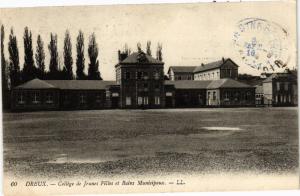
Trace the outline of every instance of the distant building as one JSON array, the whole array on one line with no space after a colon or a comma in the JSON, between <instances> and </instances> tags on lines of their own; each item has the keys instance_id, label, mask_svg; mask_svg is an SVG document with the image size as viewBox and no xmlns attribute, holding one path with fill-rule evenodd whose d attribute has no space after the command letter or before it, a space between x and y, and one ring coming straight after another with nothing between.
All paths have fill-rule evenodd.
<instances>
[{"instance_id":1,"label":"distant building","mask_svg":"<svg viewBox=\"0 0 300 196\"><path fill-rule=\"evenodd\" d=\"M242 107L249 106L255 106L255 87L253 87L235 80L228 78L217 80L193 81L165 81L166 84L170 85L174 85L175 91L175 95L171 98L175 99L175 107L204 107L208 106L213 107L234 107L238 106Z\"/></svg>"},{"instance_id":2,"label":"distant building","mask_svg":"<svg viewBox=\"0 0 300 196\"><path fill-rule=\"evenodd\" d=\"M298 97L297 80L297 76L288 70L284 71L286 72L280 73L274 73L266 79L264 80L262 84L264 100L264 105L281 106L291 106L298 105Z\"/></svg>"},{"instance_id":3,"label":"distant building","mask_svg":"<svg viewBox=\"0 0 300 196\"><path fill-rule=\"evenodd\" d=\"M217 80L225 78L230 78L236 80L238 77L238 65L231 60L230 58L226 59L222 58L222 60L205 64L201 64L200 66L172 66L169 68L168 73L170 80Z\"/></svg>"},{"instance_id":4,"label":"distant building","mask_svg":"<svg viewBox=\"0 0 300 196\"><path fill-rule=\"evenodd\" d=\"M115 66L116 70L116 76L117 84L120 85L120 99L119 106L122 108L159 108L164 107L165 103L164 88L164 74L163 70L164 66L164 63L141 51L139 52L133 53L127 57L119 58L120 59L119 63Z\"/></svg>"},{"instance_id":5,"label":"distant building","mask_svg":"<svg viewBox=\"0 0 300 196\"><path fill-rule=\"evenodd\" d=\"M264 104L264 95L263 86L261 85L256 85L255 88L255 102L256 106L263 106Z\"/></svg>"},{"instance_id":6,"label":"distant building","mask_svg":"<svg viewBox=\"0 0 300 196\"><path fill-rule=\"evenodd\" d=\"M217 80L225 78L230 78L236 80L238 76L238 65L231 60L230 58L226 59L222 58L222 60L205 64L200 64L202 65L196 67L194 71L194 80Z\"/></svg>"},{"instance_id":7,"label":"distant building","mask_svg":"<svg viewBox=\"0 0 300 196\"><path fill-rule=\"evenodd\" d=\"M223 61L215 64L211 64L205 68L197 69L197 73L212 73L211 70L219 71L221 79L214 77L198 80L193 80L188 77L185 80L164 80L164 63L141 51L130 54L119 53L119 63L115 65L116 73L116 81L78 80L43 80L35 79L18 86L13 89L11 94L12 104L11 109L20 111L27 110L65 110L119 108L125 109L148 108L200 107L242 107L255 106L255 87L235 80L238 73L238 66L229 59ZM174 73L174 79L176 75L181 77L186 73L180 69L173 67L168 70ZM213 69L206 69L208 67Z\"/></svg>"},{"instance_id":8,"label":"distant building","mask_svg":"<svg viewBox=\"0 0 300 196\"><path fill-rule=\"evenodd\" d=\"M194 73L193 71L195 70L196 66L170 66L169 70L168 71L169 79L172 80L194 80Z\"/></svg>"}]
</instances>

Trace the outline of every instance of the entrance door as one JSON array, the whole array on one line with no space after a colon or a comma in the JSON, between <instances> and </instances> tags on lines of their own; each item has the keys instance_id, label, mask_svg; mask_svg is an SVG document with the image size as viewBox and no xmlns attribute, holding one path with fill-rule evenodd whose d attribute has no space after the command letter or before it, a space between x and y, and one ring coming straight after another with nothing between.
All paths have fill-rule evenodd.
<instances>
[{"instance_id":1,"label":"entrance door","mask_svg":"<svg viewBox=\"0 0 300 196\"><path fill-rule=\"evenodd\" d=\"M165 97L166 101L165 99L166 103L166 107L169 108L173 107L172 101L173 101L171 96L167 96L169 97Z\"/></svg>"},{"instance_id":2,"label":"entrance door","mask_svg":"<svg viewBox=\"0 0 300 196\"><path fill-rule=\"evenodd\" d=\"M119 97L112 97L111 100L111 107L115 109L115 108L119 108Z\"/></svg>"}]
</instances>

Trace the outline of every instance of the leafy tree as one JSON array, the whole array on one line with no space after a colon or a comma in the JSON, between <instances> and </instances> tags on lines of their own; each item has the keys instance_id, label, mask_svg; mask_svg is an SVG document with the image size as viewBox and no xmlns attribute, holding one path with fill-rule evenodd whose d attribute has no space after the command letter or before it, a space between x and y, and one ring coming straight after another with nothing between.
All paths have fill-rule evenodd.
<instances>
[{"instance_id":1,"label":"leafy tree","mask_svg":"<svg viewBox=\"0 0 300 196\"><path fill-rule=\"evenodd\" d=\"M58 67L58 59L57 42L57 35L55 35L51 33L50 38L50 42L48 46L48 47L50 54L50 61L49 70L48 79L58 79L59 72Z\"/></svg>"},{"instance_id":2,"label":"leafy tree","mask_svg":"<svg viewBox=\"0 0 300 196\"><path fill-rule=\"evenodd\" d=\"M156 57L157 60L162 61L163 60L162 57L162 44L160 43L158 43Z\"/></svg>"},{"instance_id":3,"label":"leafy tree","mask_svg":"<svg viewBox=\"0 0 300 196\"><path fill-rule=\"evenodd\" d=\"M34 79L36 76L36 69L34 65L33 53L32 42L32 35L31 31L28 30L28 27L25 27L23 41L24 39L24 64L22 76L23 81L25 82L29 80Z\"/></svg>"},{"instance_id":4,"label":"leafy tree","mask_svg":"<svg viewBox=\"0 0 300 196\"><path fill-rule=\"evenodd\" d=\"M147 41L146 51L147 55L153 56L151 54L151 41Z\"/></svg>"},{"instance_id":5,"label":"leafy tree","mask_svg":"<svg viewBox=\"0 0 300 196\"><path fill-rule=\"evenodd\" d=\"M90 62L88 69L88 79L93 80L102 80L101 75L100 77L99 66L99 61L97 60L98 56L98 46L96 42L96 38L94 32L90 37L89 41L88 50L88 51Z\"/></svg>"},{"instance_id":6,"label":"leafy tree","mask_svg":"<svg viewBox=\"0 0 300 196\"><path fill-rule=\"evenodd\" d=\"M45 57L44 46L44 42L42 40L40 35L38 35L37 40L37 44L35 58L37 66L37 74L38 78L43 79L45 78Z\"/></svg>"},{"instance_id":7,"label":"leafy tree","mask_svg":"<svg viewBox=\"0 0 300 196\"><path fill-rule=\"evenodd\" d=\"M85 64L84 66L85 61L84 52L84 36L82 31L80 30L78 35L77 38L77 42L76 47L77 51L76 66L77 67L76 74L78 80L81 80L86 79L86 74L85 76L84 70Z\"/></svg>"},{"instance_id":8,"label":"leafy tree","mask_svg":"<svg viewBox=\"0 0 300 196\"><path fill-rule=\"evenodd\" d=\"M67 30L65 34L64 45L64 66L63 71L64 79L72 80L73 78L73 72L72 67L73 63L72 52L72 47L70 34L68 30Z\"/></svg>"},{"instance_id":9,"label":"leafy tree","mask_svg":"<svg viewBox=\"0 0 300 196\"><path fill-rule=\"evenodd\" d=\"M9 75L10 79L11 87L14 87L20 84L21 82L20 74L19 57L19 53L17 43L17 39L14 33L12 28L9 37L8 49L9 53Z\"/></svg>"}]
</instances>

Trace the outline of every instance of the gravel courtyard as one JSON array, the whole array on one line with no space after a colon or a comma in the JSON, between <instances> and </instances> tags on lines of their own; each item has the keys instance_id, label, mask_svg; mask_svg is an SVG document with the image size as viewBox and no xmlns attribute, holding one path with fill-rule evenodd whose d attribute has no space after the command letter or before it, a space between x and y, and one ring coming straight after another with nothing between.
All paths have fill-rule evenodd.
<instances>
[{"instance_id":1,"label":"gravel courtyard","mask_svg":"<svg viewBox=\"0 0 300 196\"><path fill-rule=\"evenodd\" d=\"M3 113L4 169L5 174L17 176L72 177L81 176L110 176L126 174L137 174L154 173L158 174L181 173L212 173L225 171L234 172L248 171L253 172L282 173L295 173L298 166L298 137L297 108L215 108L211 109L173 109L151 110L115 110L81 111L64 111L13 113Z\"/></svg>"}]
</instances>

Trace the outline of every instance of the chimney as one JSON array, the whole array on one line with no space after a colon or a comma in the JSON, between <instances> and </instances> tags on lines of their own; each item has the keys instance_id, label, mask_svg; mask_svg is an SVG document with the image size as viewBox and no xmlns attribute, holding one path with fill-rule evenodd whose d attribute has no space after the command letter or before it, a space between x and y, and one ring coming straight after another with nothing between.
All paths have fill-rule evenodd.
<instances>
[{"instance_id":1,"label":"chimney","mask_svg":"<svg viewBox=\"0 0 300 196\"><path fill-rule=\"evenodd\" d=\"M119 63L121 60L121 53L119 49L118 51L118 57Z\"/></svg>"},{"instance_id":2,"label":"chimney","mask_svg":"<svg viewBox=\"0 0 300 196\"><path fill-rule=\"evenodd\" d=\"M202 64L201 62L201 66L204 66L203 62Z\"/></svg>"},{"instance_id":3,"label":"chimney","mask_svg":"<svg viewBox=\"0 0 300 196\"><path fill-rule=\"evenodd\" d=\"M119 49L118 52L118 58L119 62L120 62L127 58L128 56L128 52L121 52Z\"/></svg>"},{"instance_id":4,"label":"chimney","mask_svg":"<svg viewBox=\"0 0 300 196\"><path fill-rule=\"evenodd\" d=\"M222 58L223 64L225 60L223 56Z\"/></svg>"}]
</instances>

